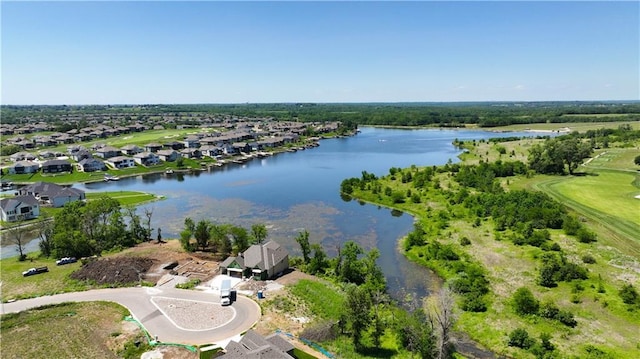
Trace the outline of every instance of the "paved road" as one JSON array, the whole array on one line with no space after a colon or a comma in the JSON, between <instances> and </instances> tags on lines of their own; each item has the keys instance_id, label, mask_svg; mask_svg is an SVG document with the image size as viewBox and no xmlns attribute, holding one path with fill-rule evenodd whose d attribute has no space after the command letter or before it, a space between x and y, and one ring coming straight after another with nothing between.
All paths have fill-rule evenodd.
<instances>
[{"instance_id":1,"label":"paved road","mask_svg":"<svg viewBox=\"0 0 640 359\"><path fill-rule=\"evenodd\" d=\"M198 302L219 304L219 296L213 293L194 290L184 290L172 288L138 287L132 288L99 289L82 292L68 293L22 300L11 303L5 303L0 306L0 313L18 312L48 304L68 302L95 301L108 301L115 302L126 307L138 321L140 321L152 336L157 336L160 341L167 342L198 345L222 342L251 328L259 319L261 315L260 306L250 299L238 294L237 301L231 304L235 314L231 320L219 327L207 329L192 329L176 326L157 305L152 302L152 298L172 298ZM203 317L211 313L202 313ZM199 328L195 324L192 328Z\"/></svg>"}]
</instances>

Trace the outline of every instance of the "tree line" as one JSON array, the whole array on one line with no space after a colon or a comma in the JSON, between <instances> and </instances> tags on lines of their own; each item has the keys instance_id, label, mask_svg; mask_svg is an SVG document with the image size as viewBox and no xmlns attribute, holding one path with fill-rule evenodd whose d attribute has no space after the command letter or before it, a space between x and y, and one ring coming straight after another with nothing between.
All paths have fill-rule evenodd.
<instances>
[{"instance_id":1,"label":"tree line","mask_svg":"<svg viewBox=\"0 0 640 359\"><path fill-rule=\"evenodd\" d=\"M617 102L473 102L461 103L285 103L263 104L203 104L181 105L91 106L1 106L4 123L16 123L30 117L38 117L48 120L62 114L121 113L130 113L132 117L149 113L165 113L175 115L199 114L273 118L277 120L311 122L338 121L363 125L418 126L434 125L443 127L460 126L466 124L477 124L484 128L514 124L543 123L621 121L635 121L640 119L640 103L634 102L625 103ZM602 114L618 116L597 116Z\"/></svg>"}]
</instances>

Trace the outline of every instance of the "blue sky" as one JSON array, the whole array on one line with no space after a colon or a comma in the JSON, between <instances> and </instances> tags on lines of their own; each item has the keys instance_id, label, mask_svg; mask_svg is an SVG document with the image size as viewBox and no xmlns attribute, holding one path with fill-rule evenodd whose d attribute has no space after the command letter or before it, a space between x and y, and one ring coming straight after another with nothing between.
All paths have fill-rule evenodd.
<instances>
[{"instance_id":1,"label":"blue sky","mask_svg":"<svg viewBox=\"0 0 640 359\"><path fill-rule=\"evenodd\" d=\"M620 2L10 2L1 2L1 104L87 104L305 102L509 101L570 100L640 100L640 2Z\"/></svg>"}]
</instances>

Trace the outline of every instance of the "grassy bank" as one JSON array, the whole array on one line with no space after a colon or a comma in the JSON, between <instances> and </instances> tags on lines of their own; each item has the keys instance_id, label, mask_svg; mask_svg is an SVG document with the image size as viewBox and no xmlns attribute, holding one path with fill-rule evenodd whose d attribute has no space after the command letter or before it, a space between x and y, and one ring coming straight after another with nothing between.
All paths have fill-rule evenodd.
<instances>
[{"instance_id":1,"label":"grassy bank","mask_svg":"<svg viewBox=\"0 0 640 359\"><path fill-rule=\"evenodd\" d=\"M125 308L114 303L102 302L92 302L88 303L67 303L39 308L19 313L2 315L0 327L2 331L2 348L3 356L18 358L36 358L40 357L65 358L139 358L145 347L144 343L138 348L134 345L134 341L143 339L143 334L136 326L126 325L122 318L130 313Z\"/></svg>"}]
</instances>

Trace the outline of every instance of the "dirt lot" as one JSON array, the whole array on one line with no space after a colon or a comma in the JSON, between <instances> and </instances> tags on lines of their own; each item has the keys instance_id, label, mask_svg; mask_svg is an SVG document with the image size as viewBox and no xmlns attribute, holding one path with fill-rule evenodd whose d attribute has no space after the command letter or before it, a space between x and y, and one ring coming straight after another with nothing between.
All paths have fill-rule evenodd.
<instances>
[{"instance_id":1,"label":"dirt lot","mask_svg":"<svg viewBox=\"0 0 640 359\"><path fill-rule=\"evenodd\" d=\"M160 243L154 242L144 243L107 258L92 258L79 270L71 274L74 279L94 281L99 284L115 284L134 283L142 280L149 283L157 284L165 274L171 274L183 276L189 279L199 279L203 281L209 280L217 274L219 262L212 256L206 253L187 253L182 250L177 241L170 241L166 243Z\"/></svg>"}]
</instances>

